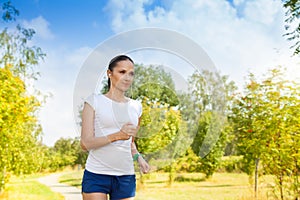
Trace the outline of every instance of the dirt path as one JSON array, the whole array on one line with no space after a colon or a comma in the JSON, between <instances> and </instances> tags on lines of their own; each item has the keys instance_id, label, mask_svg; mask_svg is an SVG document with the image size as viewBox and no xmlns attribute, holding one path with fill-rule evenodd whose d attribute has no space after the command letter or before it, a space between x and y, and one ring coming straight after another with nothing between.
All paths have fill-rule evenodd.
<instances>
[{"instance_id":1,"label":"dirt path","mask_svg":"<svg viewBox=\"0 0 300 200\"><path fill-rule=\"evenodd\" d=\"M60 193L64 196L66 200L82 200L81 192L78 188L64 184L58 182L59 178L62 174L63 173L56 173L43 177L39 178L38 181L43 184L47 186L52 189L52 191Z\"/></svg>"}]
</instances>

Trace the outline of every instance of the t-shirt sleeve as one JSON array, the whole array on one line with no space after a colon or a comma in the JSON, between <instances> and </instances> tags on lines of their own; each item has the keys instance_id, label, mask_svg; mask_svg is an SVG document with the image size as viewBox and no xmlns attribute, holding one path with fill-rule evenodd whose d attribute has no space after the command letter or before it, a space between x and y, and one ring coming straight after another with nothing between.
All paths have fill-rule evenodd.
<instances>
[{"instance_id":1,"label":"t-shirt sleeve","mask_svg":"<svg viewBox=\"0 0 300 200\"><path fill-rule=\"evenodd\" d=\"M95 110L95 94L92 94L86 98L84 102L87 103Z\"/></svg>"}]
</instances>

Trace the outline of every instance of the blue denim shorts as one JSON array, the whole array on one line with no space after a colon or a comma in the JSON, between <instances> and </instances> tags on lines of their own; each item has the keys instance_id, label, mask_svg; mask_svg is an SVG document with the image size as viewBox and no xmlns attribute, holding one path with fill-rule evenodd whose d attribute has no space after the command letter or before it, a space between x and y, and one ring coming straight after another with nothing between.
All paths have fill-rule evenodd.
<instances>
[{"instance_id":1,"label":"blue denim shorts","mask_svg":"<svg viewBox=\"0 0 300 200\"><path fill-rule=\"evenodd\" d=\"M133 197L135 196L136 186L136 179L135 175L126 175L118 176L110 175L96 174L85 170L84 173L82 181L82 192L85 193L95 193L99 192L102 193L109 194L111 200L116 200L120 199Z\"/></svg>"}]
</instances>

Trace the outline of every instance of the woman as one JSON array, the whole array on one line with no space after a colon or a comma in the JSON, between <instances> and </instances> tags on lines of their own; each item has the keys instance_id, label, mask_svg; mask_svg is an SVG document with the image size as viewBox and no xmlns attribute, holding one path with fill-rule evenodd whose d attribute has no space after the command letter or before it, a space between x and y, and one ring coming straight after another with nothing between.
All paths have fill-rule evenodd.
<instances>
[{"instance_id":1,"label":"woman","mask_svg":"<svg viewBox=\"0 0 300 200\"><path fill-rule=\"evenodd\" d=\"M86 99L83 110L82 115L81 145L84 150L88 150L89 154L87 160L82 182L82 194L84 200L107 200L109 195L110 200L132 200L135 195L136 183L133 160L137 160L139 164L141 171L145 173L149 172L149 166L138 152L134 142L134 138L138 132L140 119L142 112L142 108L141 103L125 96L125 93L133 82L134 74L134 63L131 58L125 55L119 55L111 60L107 71L109 91L105 94L97 95L93 94Z\"/></svg>"}]
</instances>

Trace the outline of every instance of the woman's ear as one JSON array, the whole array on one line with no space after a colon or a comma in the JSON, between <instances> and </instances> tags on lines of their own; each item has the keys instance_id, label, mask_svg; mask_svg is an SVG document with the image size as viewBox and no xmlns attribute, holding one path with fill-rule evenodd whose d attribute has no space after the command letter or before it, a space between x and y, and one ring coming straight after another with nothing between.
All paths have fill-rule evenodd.
<instances>
[{"instance_id":1,"label":"woman's ear","mask_svg":"<svg viewBox=\"0 0 300 200\"><path fill-rule=\"evenodd\" d=\"M107 70L107 76L110 77L112 73L111 70Z\"/></svg>"}]
</instances>

